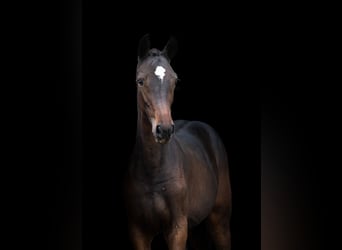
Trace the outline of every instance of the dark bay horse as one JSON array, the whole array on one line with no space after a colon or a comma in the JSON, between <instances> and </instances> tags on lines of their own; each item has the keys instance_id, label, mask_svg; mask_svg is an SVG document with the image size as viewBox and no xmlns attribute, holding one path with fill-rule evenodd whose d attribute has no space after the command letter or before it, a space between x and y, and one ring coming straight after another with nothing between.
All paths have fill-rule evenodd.
<instances>
[{"instance_id":1,"label":"dark bay horse","mask_svg":"<svg viewBox=\"0 0 342 250\"><path fill-rule=\"evenodd\" d=\"M213 128L203 122L179 120L173 121L171 115L171 108L177 76L170 64L171 60L175 54L177 44L175 39L171 38L162 50L150 49L150 41L147 34L140 41L138 49L138 61L136 74L137 94L137 107L138 111L136 143L125 181L125 196L128 215L128 224L130 236L134 249L139 250L151 249L151 244L155 236L162 233L169 250L184 250L187 246L189 230L199 224L204 224L216 249L223 250L231 250L230 233L231 201L231 192L227 156L223 143Z\"/></svg>"}]
</instances>

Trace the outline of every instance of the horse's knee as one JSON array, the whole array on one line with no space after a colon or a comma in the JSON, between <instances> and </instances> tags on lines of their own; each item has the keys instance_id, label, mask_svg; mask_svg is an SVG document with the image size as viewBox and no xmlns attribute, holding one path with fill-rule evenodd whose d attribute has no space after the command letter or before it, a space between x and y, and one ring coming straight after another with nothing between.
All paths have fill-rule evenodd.
<instances>
[{"instance_id":1,"label":"horse's knee","mask_svg":"<svg viewBox=\"0 0 342 250\"><path fill-rule=\"evenodd\" d=\"M186 249L186 245L188 234L188 229L187 220L185 217L184 219L178 220L177 223L173 223L173 225L168 228L165 233L165 237L167 242L168 248L171 250L184 250Z\"/></svg>"}]
</instances>

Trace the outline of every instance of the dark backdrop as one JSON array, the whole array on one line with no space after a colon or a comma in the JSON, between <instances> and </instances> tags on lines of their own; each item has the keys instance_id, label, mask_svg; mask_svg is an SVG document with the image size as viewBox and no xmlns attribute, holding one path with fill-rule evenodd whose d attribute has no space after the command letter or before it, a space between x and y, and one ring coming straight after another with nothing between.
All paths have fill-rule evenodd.
<instances>
[{"instance_id":1,"label":"dark backdrop","mask_svg":"<svg viewBox=\"0 0 342 250\"><path fill-rule=\"evenodd\" d=\"M238 6L206 2L185 6L174 1L165 4L142 1L138 3L100 3L80 1L51 1L40 4L29 2L16 7L4 24L9 34L3 34L5 70L9 75L2 83L4 97L10 97L5 103L2 123L9 126L2 130L4 137L4 162L1 166L5 194L2 198L4 237L13 247L20 245L44 249L129 249L120 189L122 178L134 141L136 124L135 73L138 41L143 34L150 33L154 47L162 48L171 34L179 40L179 51L172 63L181 80L172 109L174 119L194 119L207 122L217 130L227 148L229 158L233 195L232 233L233 249L260 249L260 125L259 104L263 103L263 177L271 207L280 208L274 215L266 211L264 219L279 228L270 227L266 222L265 238L287 249L291 240L284 231L295 237L305 235L308 242L317 238L303 232L303 227L314 229L322 219L316 214L311 215L312 209L324 207L331 214L329 203L322 203L318 194L322 191L324 173L329 173L329 191L337 190L338 182L330 181L336 164L326 162L333 154L339 155L330 143L323 143L323 137L338 141L332 129L337 124L329 119L338 117L338 92L327 83L335 83L334 79L329 79L336 67L325 55L336 55L330 37L339 34L328 30L331 26L319 11L309 11L307 6L271 6ZM289 190L285 195L277 189ZM13 66L13 71L8 71L6 66ZM259 100L260 84L263 95ZM273 237L272 232L283 239Z\"/></svg>"}]
</instances>

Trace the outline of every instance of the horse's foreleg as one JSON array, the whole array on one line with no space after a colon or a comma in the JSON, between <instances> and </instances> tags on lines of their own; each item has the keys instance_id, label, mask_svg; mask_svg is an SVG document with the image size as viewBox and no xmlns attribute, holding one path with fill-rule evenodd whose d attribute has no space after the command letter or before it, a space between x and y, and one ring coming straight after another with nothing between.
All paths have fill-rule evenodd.
<instances>
[{"instance_id":1,"label":"horse's foreleg","mask_svg":"<svg viewBox=\"0 0 342 250\"><path fill-rule=\"evenodd\" d=\"M185 216L178 219L174 222L172 224L165 232L165 236L168 247L169 250L185 250L186 248L186 244L188 232L188 228L187 219Z\"/></svg>"},{"instance_id":2,"label":"horse's foreleg","mask_svg":"<svg viewBox=\"0 0 342 250\"><path fill-rule=\"evenodd\" d=\"M142 229L137 226L133 225L131 225L130 228L130 236L132 243L133 248L136 250L150 250L151 248L152 237L146 234Z\"/></svg>"},{"instance_id":3,"label":"horse's foreleg","mask_svg":"<svg viewBox=\"0 0 342 250\"><path fill-rule=\"evenodd\" d=\"M218 250L231 250L231 237L230 230L225 228L221 228L214 232L210 232L212 233L212 237L214 241L215 249Z\"/></svg>"},{"instance_id":4,"label":"horse's foreleg","mask_svg":"<svg viewBox=\"0 0 342 250\"><path fill-rule=\"evenodd\" d=\"M217 213L213 213L209 216L208 220L209 232L211 236L214 243L215 247L216 250L230 250L231 248L231 237L229 221L230 221L230 217L228 213L219 214Z\"/></svg>"}]
</instances>

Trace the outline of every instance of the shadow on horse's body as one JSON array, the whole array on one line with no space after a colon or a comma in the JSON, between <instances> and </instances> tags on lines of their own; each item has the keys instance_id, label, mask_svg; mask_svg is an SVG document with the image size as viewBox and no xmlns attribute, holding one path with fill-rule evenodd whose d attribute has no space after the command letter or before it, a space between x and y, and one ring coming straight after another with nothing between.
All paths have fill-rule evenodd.
<instances>
[{"instance_id":1,"label":"shadow on horse's body","mask_svg":"<svg viewBox=\"0 0 342 250\"><path fill-rule=\"evenodd\" d=\"M169 249L174 250L185 250L188 241L191 249L203 249L203 243L196 246L196 242L192 241L192 234L189 230L201 224L209 234L215 249L230 250L230 233L231 195L227 157L223 143L213 128L202 122L196 121L172 120L170 108L173 100L173 93L177 77L169 63L174 53L175 41L171 39L162 51L154 49L150 50L149 38L145 35L140 42L137 72L137 93L138 115L136 143L125 182L125 194L128 216L129 230L133 247L138 250L149 249L154 238L161 232Z\"/></svg>"}]
</instances>

